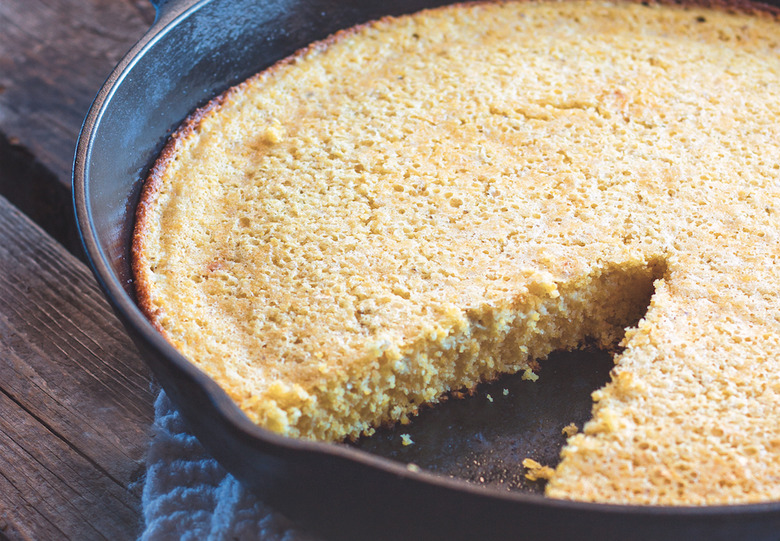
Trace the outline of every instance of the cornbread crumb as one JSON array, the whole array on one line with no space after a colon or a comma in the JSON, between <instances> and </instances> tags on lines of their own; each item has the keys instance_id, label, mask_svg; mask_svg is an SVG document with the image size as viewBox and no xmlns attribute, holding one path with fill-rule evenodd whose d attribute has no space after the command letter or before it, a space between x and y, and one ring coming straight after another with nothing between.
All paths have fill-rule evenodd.
<instances>
[{"instance_id":1,"label":"cornbread crumb","mask_svg":"<svg viewBox=\"0 0 780 541\"><path fill-rule=\"evenodd\" d=\"M404 446L408 446L414 444L414 442L409 434L401 434L402 445Z\"/></svg>"},{"instance_id":2,"label":"cornbread crumb","mask_svg":"<svg viewBox=\"0 0 780 541\"><path fill-rule=\"evenodd\" d=\"M562 430L562 434L567 435L565 436L570 437L578 433L579 429L578 428L574 423L570 423L570 424L563 428Z\"/></svg>"},{"instance_id":3,"label":"cornbread crumb","mask_svg":"<svg viewBox=\"0 0 780 541\"><path fill-rule=\"evenodd\" d=\"M532 481L547 480L551 479L556 471L548 466L543 466L538 462L530 458L526 458L522 461L522 465L528 470L524 477Z\"/></svg>"},{"instance_id":4,"label":"cornbread crumb","mask_svg":"<svg viewBox=\"0 0 780 541\"><path fill-rule=\"evenodd\" d=\"M780 33L773 13L742 3L730 7L563 1L459 5L372 23L337 34L235 87L200 111L177 131L150 173L138 207L132 258L139 305L169 341L224 388L254 423L286 436L331 441L368 434L384 422L406 422L418 407L509 372L535 381L536 362L555 350L593 345L616 352L612 381L595 393L592 419L569 439L545 493L552 497L619 503L702 505L780 500L780 224Z\"/></svg>"},{"instance_id":5,"label":"cornbread crumb","mask_svg":"<svg viewBox=\"0 0 780 541\"><path fill-rule=\"evenodd\" d=\"M523 381L524 380L528 380L534 382L536 382L539 378L539 376L533 372L534 371L530 368L526 368L522 376Z\"/></svg>"}]
</instances>

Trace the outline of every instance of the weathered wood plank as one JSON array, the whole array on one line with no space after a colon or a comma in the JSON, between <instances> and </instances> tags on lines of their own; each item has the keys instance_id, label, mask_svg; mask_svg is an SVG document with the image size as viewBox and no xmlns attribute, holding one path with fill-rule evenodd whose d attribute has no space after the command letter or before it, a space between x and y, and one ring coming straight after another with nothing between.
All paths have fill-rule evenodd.
<instances>
[{"instance_id":1,"label":"weathered wood plank","mask_svg":"<svg viewBox=\"0 0 780 541\"><path fill-rule=\"evenodd\" d=\"M92 100L105 79L124 53L139 39L153 21L154 11L149 0L1 0L0 5L0 194L22 210L73 253L80 253L80 246L72 217L70 198L71 168L78 132Z\"/></svg>"},{"instance_id":2,"label":"weathered wood plank","mask_svg":"<svg viewBox=\"0 0 780 541\"><path fill-rule=\"evenodd\" d=\"M119 484L105 475L68 442L50 431L46 425L4 394L0 392L0 450L11 468L0 471L0 507L8 509L6 534L33 539L95 539L106 538L132 539L139 528L138 502Z\"/></svg>"},{"instance_id":3,"label":"weathered wood plank","mask_svg":"<svg viewBox=\"0 0 780 541\"><path fill-rule=\"evenodd\" d=\"M62 185L55 175L44 166L22 146L12 144L0 132L0 194L11 202L45 230L56 240L73 253L83 258L81 246L72 209L71 194L69 189Z\"/></svg>"},{"instance_id":4,"label":"weathered wood plank","mask_svg":"<svg viewBox=\"0 0 780 541\"><path fill-rule=\"evenodd\" d=\"M153 21L154 11L148 0L3 0L0 4L0 123L0 131L14 144L22 145L56 176L64 186L69 187L71 165L77 134L91 102L100 86L121 57L141 36Z\"/></svg>"},{"instance_id":5,"label":"weathered wood plank","mask_svg":"<svg viewBox=\"0 0 780 541\"><path fill-rule=\"evenodd\" d=\"M130 539L138 534L140 510L139 505L143 464L153 413L153 398L148 371L100 293L89 270L6 201L0 197L0 527L10 539Z\"/></svg>"}]
</instances>

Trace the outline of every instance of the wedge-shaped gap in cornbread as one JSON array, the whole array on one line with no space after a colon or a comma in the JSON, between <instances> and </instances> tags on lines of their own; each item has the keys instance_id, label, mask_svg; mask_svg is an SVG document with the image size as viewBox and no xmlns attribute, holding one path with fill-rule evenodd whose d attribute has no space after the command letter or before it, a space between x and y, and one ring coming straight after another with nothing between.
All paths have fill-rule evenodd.
<instances>
[{"instance_id":1,"label":"wedge-shaped gap in cornbread","mask_svg":"<svg viewBox=\"0 0 780 541\"><path fill-rule=\"evenodd\" d=\"M449 399L434 407L422 409L418 417L408 425L398 424L378 429L373 436L360 438L353 446L365 451L408 464L411 469L417 468L500 490L543 494L545 482L527 479L523 459L531 458L546 466L555 467L560 459L560 452L567 439L564 428L570 431L573 423L580 431L591 416L591 393L610 381L610 369L614 366L612 353L596 349L581 349L573 351L556 351L540 363L536 382L520 373L505 375L492 382L480 384L470 394L462 394L463 399Z\"/></svg>"},{"instance_id":2,"label":"wedge-shaped gap in cornbread","mask_svg":"<svg viewBox=\"0 0 780 541\"><path fill-rule=\"evenodd\" d=\"M614 354L619 352L626 329L636 326L647 311L658 280L664 277L668 268L661 257L646 263L627 265L605 265L569 281L537 281L527 293L517 295L512 302L514 313L497 311L494 305L468 311L471 324L462 334L459 348L475 340L456 360L455 372L470 373L472 378L494 381L444 395L442 404L426 409L413 421L379 429L375 437L359 439L354 445L367 451L406 462L448 475L512 490L539 491L543 483L528 482L521 461L528 456L554 467L566 438L561 429L574 422L580 429L590 417L592 402L589 394L608 382ZM426 359L433 355L429 352L419 358ZM446 400L453 397L465 400Z\"/></svg>"}]
</instances>

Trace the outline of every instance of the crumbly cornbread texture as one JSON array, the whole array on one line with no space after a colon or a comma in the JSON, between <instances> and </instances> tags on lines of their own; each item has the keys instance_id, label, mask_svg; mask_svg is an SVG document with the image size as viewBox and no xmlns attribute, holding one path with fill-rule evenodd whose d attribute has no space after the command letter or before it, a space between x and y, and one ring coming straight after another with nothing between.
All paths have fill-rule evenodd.
<instances>
[{"instance_id":1,"label":"crumbly cornbread texture","mask_svg":"<svg viewBox=\"0 0 780 541\"><path fill-rule=\"evenodd\" d=\"M622 341L611 384L596 392L592 421L570 438L547 489L549 496L609 502L661 504L708 504L780 500L780 74L780 26L772 13L708 8L597 2L521 3L460 5L367 24L315 45L227 92L198 113L175 135L151 173L139 207L133 259L141 306L168 339L225 388L250 418L270 430L296 437L337 440L369 432L380 423L406 419L419 405L501 373L528 369L531 360L590 341L609 348Z\"/></svg>"}]
</instances>

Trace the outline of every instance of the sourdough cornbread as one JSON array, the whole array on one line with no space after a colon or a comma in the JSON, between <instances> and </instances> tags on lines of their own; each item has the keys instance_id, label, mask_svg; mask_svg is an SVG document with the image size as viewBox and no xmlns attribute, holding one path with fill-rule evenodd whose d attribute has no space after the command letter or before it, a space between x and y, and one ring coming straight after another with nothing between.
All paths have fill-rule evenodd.
<instances>
[{"instance_id":1,"label":"sourdough cornbread","mask_svg":"<svg viewBox=\"0 0 780 541\"><path fill-rule=\"evenodd\" d=\"M234 88L193 115L173 137L148 177L138 209L133 262L140 305L168 340L224 387L251 419L270 430L295 437L336 441L370 432L381 423L406 420L419 405L503 373L529 370L532 360L588 342L608 349L621 345L611 383L596 393L592 421L570 438L546 492L553 497L609 502L692 505L780 500L780 24L767 8L565 1L459 5L366 24L312 46Z\"/></svg>"}]
</instances>

